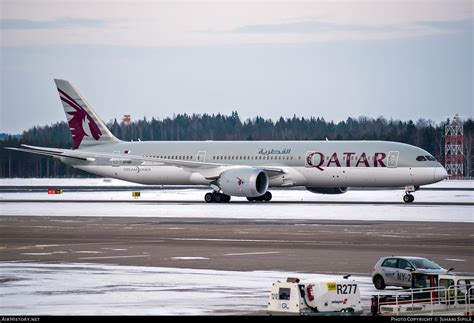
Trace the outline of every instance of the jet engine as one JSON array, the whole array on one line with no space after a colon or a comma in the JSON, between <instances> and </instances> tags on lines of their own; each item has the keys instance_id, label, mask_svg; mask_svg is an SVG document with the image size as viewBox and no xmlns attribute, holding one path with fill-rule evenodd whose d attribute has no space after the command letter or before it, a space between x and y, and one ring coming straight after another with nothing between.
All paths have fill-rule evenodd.
<instances>
[{"instance_id":1,"label":"jet engine","mask_svg":"<svg viewBox=\"0 0 474 323\"><path fill-rule=\"evenodd\" d=\"M306 187L307 190L313 193L328 194L342 194L347 192L348 191L348 187Z\"/></svg>"},{"instance_id":2,"label":"jet engine","mask_svg":"<svg viewBox=\"0 0 474 323\"><path fill-rule=\"evenodd\" d=\"M267 191L269 183L268 175L263 170L256 168L236 168L224 171L220 176L218 180L218 185L224 194L235 196L252 197L262 196Z\"/></svg>"}]
</instances>

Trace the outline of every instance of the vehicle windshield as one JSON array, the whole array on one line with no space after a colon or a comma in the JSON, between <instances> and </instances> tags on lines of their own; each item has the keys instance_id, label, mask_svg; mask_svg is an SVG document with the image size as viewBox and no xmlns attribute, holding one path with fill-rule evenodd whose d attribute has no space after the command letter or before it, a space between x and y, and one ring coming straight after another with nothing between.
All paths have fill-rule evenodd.
<instances>
[{"instance_id":1,"label":"vehicle windshield","mask_svg":"<svg viewBox=\"0 0 474 323\"><path fill-rule=\"evenodd\" d=\"M421 269L442 269L441 267L432 261L427 259L411 259L410 261L414 264L416 268Z\"/></svg>"}]
</instances>

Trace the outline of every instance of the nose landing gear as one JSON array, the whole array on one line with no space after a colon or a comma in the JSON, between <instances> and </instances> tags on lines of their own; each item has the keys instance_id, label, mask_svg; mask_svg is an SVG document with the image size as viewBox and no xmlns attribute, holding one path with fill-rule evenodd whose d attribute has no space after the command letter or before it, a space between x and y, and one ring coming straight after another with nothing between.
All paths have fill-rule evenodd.
<instances>
[{"instance_id":1,"label":"nose landing gear","mask_svg":"<svg viewBox=\"0 0 474 323\"><path fill-rule=\"evenodd\" d=\"M404 195L403 200L406 203L412 203L414 200L414 196L408 192Z\"/></svg>"},{"instance_id":2,"label":"nose landing gear","mask_svg":"<svg viewBox=\"0 0 474 323\"><path fill-rule=\"evenodd\" d=\"M414 192L419 189L419 186L406 186L405 188L405 192L406 194L404 195L403 200L406 203L411 203L413 202L415 198L414 197L411 193Z\"/></svg>"}]
</instances>

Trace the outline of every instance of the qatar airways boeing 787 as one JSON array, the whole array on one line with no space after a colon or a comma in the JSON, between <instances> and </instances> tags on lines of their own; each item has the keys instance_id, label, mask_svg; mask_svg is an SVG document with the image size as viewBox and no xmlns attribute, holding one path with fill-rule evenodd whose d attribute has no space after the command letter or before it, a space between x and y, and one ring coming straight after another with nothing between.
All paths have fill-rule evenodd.
<instances>
[{"instance_id":1,"label":"qatar airways boeing 787","mask_svg":"<svg viewBox=\"0 0 474 323\"><path fill-rule=\"evenodd\" d=\"M24 145L20 148L8 148L20 151L51 156L73 167L95 174L143 184L188 185L208 185L213 190L204 196L205 202L229 202L232 195L245 197L250 201L270 201L272 197L268 187L285 187L302 186L315 193L337 194L346 192L349 187L405 187L404 202L409 203L415 199L411 193L423 185L439 182L447 177L446 169L429 153L421 148L402 143L382 141L151 141L125 142L114 136L83 97L67 80L55 80L72 136L74 149L62 149Z\"/></svg>"}]
</instances>

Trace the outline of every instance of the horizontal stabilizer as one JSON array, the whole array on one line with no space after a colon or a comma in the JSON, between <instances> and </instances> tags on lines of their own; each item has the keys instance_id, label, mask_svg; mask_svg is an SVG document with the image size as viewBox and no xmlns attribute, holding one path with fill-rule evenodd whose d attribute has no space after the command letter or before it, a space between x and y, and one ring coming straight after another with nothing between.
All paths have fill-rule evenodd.
<instances>
[{"instance_id":1,"label":"horizontal stabilizer","mask_svg":"<svg viewBox=\"0 0 474 323\"><path fill-rule=\"evenodd\" d=\"M44 150L28 148L5 147L5 149L13 150L23 152L36 154L53 157L63 157L87 161L92 161L96 159L91 158L78 156L68 155L61 152L59 152L48 150ZM57 149L52 148L56 151Z\"/></svg>"}]
</instances>

